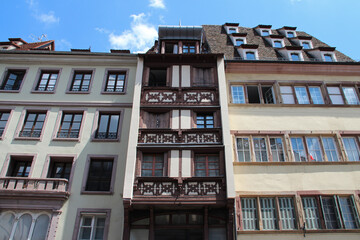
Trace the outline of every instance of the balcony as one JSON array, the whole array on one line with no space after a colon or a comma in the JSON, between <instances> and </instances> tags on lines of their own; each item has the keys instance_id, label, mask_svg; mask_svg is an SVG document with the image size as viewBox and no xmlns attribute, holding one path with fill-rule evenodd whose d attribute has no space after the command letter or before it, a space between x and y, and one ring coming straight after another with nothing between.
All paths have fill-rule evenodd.
<instances>
[{"instance_id":1,"label":"balcony","mask_svg":"<svg viewBox=\"0 0 360 240\"><path fill-rule=\"evenodd\" d=\"M0 179L0 197L10 197L15 198L19 197L36 198L55 198L64 200L68 198L70 194L68 191L68 180L64 179L50 178L36 178L14 177L4 177Z\"/></svg>"},{"instance_id":2,"label":"balcony","mask_svg":"<svg viewBox=\"0 0 360 240\"><path fill-rule=\"evenodd\" d=\"M138 142L141 144L221 144L222 140L221 133L221 129L211 128L193 128L195 129L181 130L181 131L169 129L140 129L139 137Z\"/></svg>"},{"instance_id":3,"label":"balcony","mask_svg":"<svg viewBox=\"0 0 360 240\"><path fill-rule=\"evenodd\" d=\"M135 198L144 198L151 197L162 198L160 197L169 198L183 199L200 198L210 198L218 200L224 200L226 196L225 190L226 192L225 179L222 177L202 177L182 178L182 179L166 177L137 177L134 187L134 192Z\"/></svg>"},{"instance_id":4,"label":"balcony","mask_svg":"<svg viewBox=\"0 0 360 240\"><path fill-rule=\"evenodd\" d=\"M141 101L141 105L206 105L219 105L218 97L218 93L215 87L210 87L206 88L200 87L196 87L189 89L183 89L179 90L178 88L173 88L159 89L149 88L145 87L142 92Z\"/></svg>"}]
</instances>

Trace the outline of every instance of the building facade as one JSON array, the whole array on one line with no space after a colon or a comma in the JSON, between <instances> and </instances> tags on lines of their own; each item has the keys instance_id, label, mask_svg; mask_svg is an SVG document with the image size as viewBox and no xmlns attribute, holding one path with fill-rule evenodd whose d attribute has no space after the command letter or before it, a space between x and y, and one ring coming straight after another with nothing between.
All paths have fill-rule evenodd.
<instances>
[{"instance_id":1,"label":"building facade","mask_svg":"<svg viewBox=\"0 0 360 240\"><path fill-rule=\"evenodd\" d=\"M245 28L236 23L228 23L221 26L209 25L204 27L207 42L212 53L225 53L226 65L226 77L229 108L229 125L231 134L236 198L236 223L237 239L335 239L359 239L359 191L360 187L359 128L358 123L360 119L359 104L360 64L317 39L291 26L273 30L271 25L260 25L254 28Z\"/></svg>"},{"instance_id":2,"label":"building facade","mask_svg":"<svg viewBox=\"0 0 360 240\"><path fill-rule=\"evenodd\" d=\"M95 53L78 51L68 52L40 51L1 51L0 56L1 94L0 107L0 168L0 239L117 239L123 232L123 212L122 199L123 183L133 95L137 61L137 55L125 53Z\"/></svg>"}]
</instances>

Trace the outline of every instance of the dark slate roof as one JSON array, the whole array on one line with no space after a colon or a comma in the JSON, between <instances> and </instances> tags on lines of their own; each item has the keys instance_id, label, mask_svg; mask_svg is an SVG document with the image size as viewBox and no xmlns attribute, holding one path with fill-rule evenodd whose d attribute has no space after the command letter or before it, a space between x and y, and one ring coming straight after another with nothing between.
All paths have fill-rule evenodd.
<instances>
[{"instance_id":1,"label":"dark slate roof","mask_svg":"<svg viewBox=\"0 0 360 240\"><path fill-rule=\"evenodd\" d=\"M234 60L239 59L239 55L235 47L230 38L227 34L225 28L221 25L203 25L204 32L206 41L209 47L209 51L212 53L224 53L225 59L228 60ZM239 33L247 33L246 39L248 44L253 45L258 45L258 52L260 60L281 60L282 57L275 48L274 48L261 36L256 32L255 28L249 28L238 26ZM321 47L331 47L318 39L304 32L300 31L296 31L297 36L303 36L312 37L311 41L314 49ZM354 62L351 58L340 52L335 50L336 59L340 62ZM286 46L297 46L295 42L290 38L284 37L283 39ZM312 56L307 53L307 51L302 50L304 59L305 61L309 61ZM275 29L271 29L273 35L282 35L281 32Z\"/></svg>"}]
</instances>

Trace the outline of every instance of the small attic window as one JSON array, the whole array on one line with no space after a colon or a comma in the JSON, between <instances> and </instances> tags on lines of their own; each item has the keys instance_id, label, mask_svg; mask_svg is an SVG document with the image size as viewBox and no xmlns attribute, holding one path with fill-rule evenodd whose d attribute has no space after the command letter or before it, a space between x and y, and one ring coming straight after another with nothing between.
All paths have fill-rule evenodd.
<instances>
[{"instance_id":1,"label":"small attic window","mask_svg":"<svg viewBox=\"0 0 360 240\"><path fill-rule=\"evenodd\" d=\"M300 61L300 57L299 53L293 53L289 54L291 55L291 61Z\"/></svg>"},{"instance_id":2,"label":"small attic window","mask_svg":"<svg viewBox=\"0 0 360 240\"><path fill-rule=\"evenodd\" d=\"M277 48L282 48L283 46L282 47L282 42L278 40L277 40L275 41L274 42L274 47Z\"/></svg>"},{"instance_id":3,"label":"small attic window","mask_svg":"<svg viewBox=\"0 0 360 240\"><path fill-rule=\"evenodd\" d=\"M287 37L290 38L291 38L295 37L295 33L291 31L288 31L287 33Z\"/></svg>"},{"instance_id":4,"label":"small attic window","mask_svg":"<svg viewBox=\"0 0 360 240\"><path fill-rule=\"evenodd\" d=\"M333 62L334 61L333 56L332 54L324 54L324 61L329 62Z\"/></svg>"},{"instance_id":5,"label":"small attic window","mask_svg":"<svg viewBox=\"0 0 360 240\"><path fill-rule=\"evenodd\" d=\"M237 32L236 28L229 28L228 30L229 34L236 33L237 33Z\"/></svg>"},{"instance_id":6,"label":"small attic window","mask_svg":"<svg viewBox=\"0 0 360 240\"><path fill-rule=\"evenodd\" d=\"M248 51L247 53L246 51L246 60L256 60L255 54L256 53L252 51Z\"/></svg>"},{"instance_id":7,"label":"small attic window","mask_svg":"<svg viewBox=\"0 0 360 240\"><path fill-rule=\"evenodd\" d=\"M165 46L165 53L172 53L177 54L178 52L178 45L174 43L166 43Z\"/></svg>"},{"instance_id":8,"label":"small attic window","mask_svg":"<svg viewBox=\"0 0 360 240\"><path fill-rule=\"evenodd\" d=\"M302 45L303 49L311 49L311 47L310 42L306 42L308 41L304 42L306 41L302 42Z\"/></svg>"},{"instance_id":9,"label":"small attic window","mask_svg":"<svg viewBox=\"0 0 360 240\"><path fill-rule=\"evenodd\" d=\"M269 30L262 30L261 33L262 36L269 36L270 34Z\"/></svg>"},{"instance_id":10,"label":"small attic window","mask_svg":"<svg viewBox=\"0 0 360 240\"><path fill-rule=\"evenodd\" d=\"M244 39L239 39L241 38L237 39L236 40L236 46L242 46L240 45L244 44Z\"/></svg>"}]
</instances>

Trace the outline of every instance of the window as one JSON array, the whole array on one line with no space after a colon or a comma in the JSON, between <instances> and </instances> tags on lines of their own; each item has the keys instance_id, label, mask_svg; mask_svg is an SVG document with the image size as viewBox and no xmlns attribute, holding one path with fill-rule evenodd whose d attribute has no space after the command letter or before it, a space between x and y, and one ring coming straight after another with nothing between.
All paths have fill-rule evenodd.
<instances>
[{"instance_id":1,"label":"window","mask_svg":"<svg viewBox=\"0 0 360 240\"><path fill-rule=\"evenodd\" d=\"M198 177L216 177L220 176L220 168L219 157L218 155L202 154L196 154L195 157L194 165L195 171L195 176Z\"/></svg>"},{"instance_id":2,"label":"window","mask_svg":"<svg viewBox=\"0 0 360 240\"><path fill-rule=\"evenodd\" d=\"M287 32L287 36L288 38L292 38L296 36L295 35L294 32L289 32L291 31Z\"/></svg>"},{"instance_id":3,"label":"window","mask_svg":"<svg viewBox=\"0 0 360 240\"><path fill-rule=\"evenodd\" d=\"M359 99L357 95L356 91L354 87L342 87L328 86L327 88L329 96L331 100L332 104L345 104L345 100L346 102L346 104L353 105L358 105L360 104ZM343 97L344 95L344 99Z\"/></svg>"},{"instance_id":4,"label":"window","mask_svg":"<svg viewBox=\"0 0 360 240\"><path fill-rule=\"evenodd\" d=\"M0 138L1 138L5 130L6 125L10 115L10 112L4 111L0 111Z\"/></svg>"},{"instance_id":5,"label":"window","mask_svg":"<svg viewBox=\"0 0 360 240\"><path fill-rule=\"evenodd\" d=\"M124 92L125 88L125 86L126 72L115 72L109 71L107 75L106 85L105 88L105 92Z\"/></svg>"},{"instance_id":6,"label":"window","mask_svg":"<svg viewBox=\"0 0 360 240\"><path fill-rule=\"evenodd\" d=\"M105 214L98 214L94 215L90 214L83 214L81 217L80 224L80 228L79 233L78 240L100 240L104 239L106 216Z\"/></svg>"},{"instance_id":7,"label":"window","mask_svg":"<svg viewBox=\"0 0 360 240\"><path fill-rule=\"evenodd\" d=\"M302 45L303 49L311 49L311 46L309 42L302 42Z\"/></svg>"},{"instance_id":8,"label":"window","mask_svg":"<svg viewBox=\"0 0 360 240\"><path fill-rule=\"evenodd\" d=\"M35 89L36 91L40 91L51 92L55 90L55 86L58 78L59 72L59 71L54 72L48 71L42 71L37 85Z\"/></svg>"},{"instance_id":9,"label":"window","mask_svg":"<svg viewBox=\"0 0 360 240\"><path fill-rule=\"evenodd\" d=\"M236 33L237 33L237 29L235 28L229 28L228 30L229 34Z\"/></svg>"},{"instance_id":10,"label":"window","mask_svg":"<svg viewBox=\"0 0 360 240\"><path fill-rule=\"evenodd\" d=\"M243 229L244 230L296 230L297 229L295 209L294 201L292 197L258 197L256 198L241 198L241 211L242 213L241 218ZM261 219L262 224L258 224ZM278 223L281 222L281 225ZM258 202L260 203L258 206ZM278 203L278 207L276 207Z\"/></svg>"},{"instance_id":11,"label":"window","mask_svg":"<svg viewBox=\"0 0 360 240\"><path fill-rule=\"evenodd\" d=\"M291 58L291 61L300 61L301 60L300 57L299 53L292 53L290 54Z\"/></svg>"},{"instance_id":12,"label":"window","mask_svg":"<svg viewBox=\"0 0 360 240\"><path fill-rule=\"evenodd\" d=\"M84 71L86 72L80 71L75 71L74 74L72 82L70 87L70 91L73 92L88 92L90 88L90 84L92 76L92 72L90 71Z\"/></svg>"},{"instance_id":13,"label":"window","mask_svg":"<svg viewBox=\"0 0 360 240\"><path fill-rule=\"evenodd\" d=\"M299 137L292 137L291 139L291 143L294 156L295 157L295 161L300 162L308 161L307 160L307 156L305 150L303 139Z\"/></svg>"},{"instance_id":14,"label":"window","mask_svg":"<svg viewBox=\"0 0 360 240\"><path fill-rule=\"evenodd\" d=\"M344 137L342 138L345 149L346 154L349 161L360 161L360 154L359 150L358 143L357 139L354 137Z\"/></svg>"},{"instance_id":15,"label":"window","mask_svg":"<svg viewBox=\"0 0 360 240\"><path fill-rule=\"evenodd\" d=\"M311 161L323 161L322 150L320 146L320 143L319 138L315 137L306 137L307 147L308 145L309 156Z\"/></svg>"},{"instance_id":16,"label":"window","mask_svg":"<svg viewBox=\"0 0 360 240\"><path fill-rule=\"evenodd\" d=\"M307 92L306 87L295 86L295 88L294 86L296 96L299 104L310 104L309 98Z\"/></svg>"},{"instance_id":17,"label":"window","mask_svg":"<svg viewBox=\"0 0 360 240\"><path fill-rule=\"evenodd\" d=\"M231 86L232 100L233 103L245 103L245 98L244 87L242 86Z\"/></svg>"},{"instance_id":18,"label":"window","mask_svg":"<svg viewBox=\"0 0 360 240\"><path fill-rule=\"evenodd\" d=\"M308 88L311 98L313 104L324 104L324 100L322 95L320 87L308 87Z\"/></svg>"},{"instance_id":19,"label":"window","mask_svg":"<svg viewBox=\"0 0 360 240\"><path fill-rule=\"evenodd\" d=\"M26 71L24 70L9 70L7 73L5 78L1 86L0 90L20 90L20 87L25 75Z\"/></svg>"},{"instance_id":20,"label":"window","mask_svg":"<svg viewBox=\"0 0 360 240\"><path fill-rule=\"evenodd\" d=\"M255 53L256 52L246 52L246 59L249 60L256 60Z\"/></svg>"},{"instance_id":21,"label":"window","mask_svg":"<svg viewBox=\"0 0 360 240\"><path fill-rule=\"evenodd\" d=\"M142 123L142 127L151 129L152 128L169 128L170 126L170 112L154 112L142 111L141 113Z\"/></svg>"},{"instance_id":22,"label":"window","mask_svg":"<svg viewBox=\"0 0 360 240\"><path fill-rule=\"evenodd\" d=\"M298 104L324 104L324 99L322 95L321 88L316 86L280 86L280 91L282 98L284 104L295 104L294 91L295 93L296 99Z\"/></svg>"},{"instance_id":23,"label":"window","mask_svg":"<svg viewBox=\"0 0 360 240\"><path fill-rule=\"evenodd\" d=\"M167 82L167 69L165 68L151 68L149 73L149 77L148 86L157 87L162 86L166 86Z\"/></svg>"},{"instance_id":24,"label":"window","mask_svg":"<svg viewBox=\"0 0 360 240\"><path fill-rule=\"evenodd\" d=\"M183 43L183 47L182 52L185 53L196 53L196 48L195 44L191 43Z\"/></svg>"},{"instance_id":25,"label":"window","mask_svg":"<svg viewBox=\"0 0 360 240\"><path fill-rule=\"evenodd\" d=\"M212 68L200 68L194 67L193 69L192 67L193 75L193 86L213 86L215 82L214 79L214 69Z\"/></svg>"},{"instance_id":26,"label":"window","mask_svg":"<svg viewBox=\"0 0 360 240\"><path fill-rule=\"evenodd\" d=\"M251 156L252 152L251 146L253 147L254 159L257 162L266 162L270 161L277 162L281 162L285 161L285 153L284 149L283 140L281 137L271 136L262 137L254 136L249 137L240 137L236 138L237 149L238 157L238 162L251 162L252 160Z\"/></svg>"},{"instance_id":27,"label":"window","mask_svg":"<svg viewBox=\"0 0 360 240\"><path fill-rule=\"evenodd\" d=\"M54 158L52 157L50 160L51 162L49 167L48 176L46 177L51 178L63 178L69 180L70 180L70 176L72 168L72 159L66 160L68 159L64 159Z\"/></svg>"},{"instance_id":28,"label":"window","mask_svg":"<svg viewBox=\"0 0 360 240\"><path fill-rule=\"evenodd\" d=\"M96 130L95 137L97 139L118 139L118 131L120 119L120 113L100 113L99 116L98 125L98 129Z\"/></svg>"},{"instance_id":29,"label":"window","mask_svg":"<svg viewBox=\"0 0 360 240\"><path fill-rule=\"evenodd\" d=\"M11 177L29 177L31 168L32 166L33 157L25 156L11 156L10 159L10 161L8 169L6 176Z\"/></svg>"},{"instance_id":30,"label":"window","mask_svg":"<svg viewBox=\"0 0 360 240\"><path fill-rule=\"evenodd\" d=\"M42 130L46 116L46 112L27 112L22 130L20 132L19 137L39 138L41 135Z\"/></svg>"},{"instance_id":31,"label":"window","mask_svg":"<svg viewBox=\"0 0 360 240\"><path fill-rule=\"evenodd\" d=\"M79 136L83 113L69 113L63 112L62 116L61 125L57 134L57 138L78 138Z\"/></svg>"},{"instance_id":32,"label":"window","mask_svg":"<svg viewBox=\"0 0 360 240\"><path fill-rule=\"evenodd\" d=\"M50 215L46 213L36 212L15 212L5 210L0 213L0 229L3 229L0 232L0 239L17 239L21 240L25 239L42 240L47 239L47 235L50 224Z\"/></svg>"},{"instance_id":33,"label":"window","mask_svg":"<svg viewBox=\"0 0 360 240\"><path fill-rule=\"evenodd\" d=\"M170 53L177 54L178 52L178 45L175 43L165 43L165 53Z\"/></svg>"},{"instance_id":34,"label":"window","mask_svg":"<svg viewBox=\"0 0 360 240\"><path fill-rule=\"evenodd\" d=\"M339 156L338 151L336 146L335 141L333 137L323 137L322 140L325 152L326 157L327 155L327 160L331 162L339 161Z\"/></svg>"},{"instance_id":35,"label":"window","mask_svg":"<svg viewBox=\"0 0 360 240\"><path fill-rule=\"evenodd\" d=\"M342 88L347 104L354 105L359 105L359 100L357 96L356 91L354 87L342 87Z\"/></svg>"},{"instance_id":36,"label":"window","mask_svg":"<svg viewBox=\"0 0 360 240\"><path fill-rule=\"evenodd\" d=\"M295 104L293 89L291 86L280 86L280 93L282 98L283 104Z\"/></svg>"},{"instance_id":37,"label":"window","mask_svg":"<svg viewBox=\"0 0 360 240\"><path fill-rule=\"evenodd\" d=\"M211 114L201 113L203 114L197 113L196 118L196 124L197 128L214 128L214 116L215 115Z\"/></svg>"},{"instance_id":38,"label":"window","mask_svg":"<svg viewBox=\"0 0 360 240\"><path fill-rule=\"evenodd\" d=\"M339 87L327 87L328 92L330 99L333 105L334 104L344 104L344 101L341 94L340 89Z\"/></svg>"},{"instance_id":39,"label":"window","mask_svg":"<svg viewBox=\"0 0 360 240\"><path fill-rule=\"evenodd\" d=\"M164 154L160 154L156 153L158 154L143 154L143 158L141 164L141 176L146 177L159 177L164 176L167 174L163 171L165 170L164 165Z\"/></svg>"},{"instance_id":40,"label":"window","mask_svg":"<svg viewBox=\"0 0 360 240\"><path fill-rule=\"evenodd\" d=\"M359 229L359 223L354 200L353 196L335 196L325 196L303 197L302 198L303 207L306 226L307 229L322 229L322 222L326 229ZM319 215L321 211L322 215ZM319 217L322 216L323 218Z\"/></svg>"},{"instance_id":41,"label":"window","mask_svg":"<svg viewBox=\"0 0 360 240\"><path fill-rule=\"evenodd\" d=\"M242 39L236 39L236 46L242 46L240 45L244 44L244 40Z\"/></svg>"},{"instance_id":42,"label":"window","mask_svg":"<svg viewBox=\"0 0 360 240\"><path fill-rule=\"evenodd\" d=\"M324 54L324 61L329 62L333 62L334 60L332 55L330 54Z\"/></svg>"},{"instance_id":43,"label":"window","mask_svg":"<svg viewBox=\"0 0 360 240\"><path fill-rule=\"evenodd\" d=\"M90 163L88 169L87 181L86 182L85 191L86 191L108 192L112 191L113 186L112 181L112 176L114 173L114 159L112 158L90 158Z\"/></svg>"},{"instance_id":44,"label":"window","mask_svg":"<svg viewBox=\"0 0 360 240\"><path fill-rule=\"evenodd\" d=\"M269 36L270 34L269 30L262 30L261 33L262 36Z\"/></svg>"},{"instance_id":45,"label":"window","mask_svg":"<svg viewBox=\"0 0 360 240\"><path fill-rule=\"evenodd\" d=\"M282 42L280 41L274 41L274 47L277 48L282 48Z\"/></svg>"}]
</instances>

